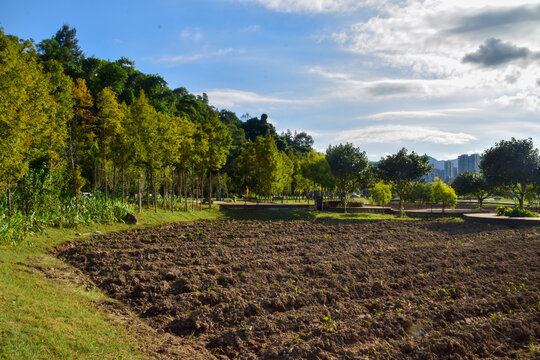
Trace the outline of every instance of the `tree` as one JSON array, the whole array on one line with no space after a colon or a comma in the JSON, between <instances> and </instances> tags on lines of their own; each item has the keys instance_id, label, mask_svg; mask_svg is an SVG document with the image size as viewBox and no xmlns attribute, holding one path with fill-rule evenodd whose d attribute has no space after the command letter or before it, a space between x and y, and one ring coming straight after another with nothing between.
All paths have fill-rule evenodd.
<instances>
[{"instance_id":1,"label":"tree","mask_svg":"<svg viewBox=\"0 0 540 360\"><path fill-rule=\"evenodd\" d=\"M442 180L438 179L439 180L432 185L432 196L434 201L442 205L442 211L444 215L445 207L449 207L454 208L457 203L457 196L453 188L444 183Z\"/></svg>"},{"instance_id":2,"label":"tree","mask_svg":"<svg viewBox=\"0 0 540 360\"><path fill-rule=\"evenodd\" d=\"M149 104L143 90L140 95L129 108L128 117L126 124L128 128L130 147L134 154L134 161L140 170L144 169L150 178L151 187L153 195L154 208L157 213L156 190L155 184L156 170L162 167L162 135L160 131L158 114L154 108Z\"/></svg>"},{"instance_id":3,"label":"tree","mask_svg":"<svg viewBox=\"0 0 540 360\"><path fill-rule=\"evenodd\" d=\"M376 164L376 174L383 180L389 182L392 186L393 191L395 191L399 198L400 215L404 215L403 201L412 189L414 182L419 181L422 177L430 172L433 166L429 164L429 158L427 155L419 156L414 151L407 155L407 149L403 148L397 153L383 158Z\"/></svg>"},{"instance_id":4,"label":"tree","mask_svg":"<svg viewBox=\"0 0 540 360\"><path fill-rule=\"evenodd\" d=\"M461 173L456 177L452 183L452 187L459 196L466 196L468 195L473 196L477 199L480 208L482 208L484 200L488 197L492 195L491 190L487 183L485 178L481 173L475 172L466 171Z\"/></svg>"},{"instance_id":5,"label":"tree","mask_svg":"<svg viewBox=\"0 0 540 360\"><path fill-rule=\"evenodd\" d=\"M99 125L99 143L103 163L105 188L105 199L108 200L108 187L107 168L111 146L117 139L122 130L122 125L124 114L120 108L115 95L110 87L105 87L98 95L96 102L98 111L97 114Z\"/></svg>"},{"instance_id":6,"label":"tree","mask_svg":"<svg viewBox=\"0 0 540 360\"><path fill-rule=\"evenodd\" d=\"M285 153L279 151L273 138L269 132L265 137L257 137L255 142L248 140L238 159L240 170L244 178L244 185L258 194L267 196L281 192L286 187L289 185L292 177L292 162Z\"/></svg>"},{"instance_id":7,"label":"tree","mask_svg":"<svg viewBox=\"0 0 540 360\"><path fill-rule=\"evenodd\" d=\"M73 85L71 78L64 74L64 70L61 64L57 61L52 59L44 63L44 69L48 78L49 91L51 103L51 106L48 112L48 120L41 124L39 128L39 142L37 145L38 155L44 159L52 173L54 166L59 163L63 162L61 155L64 150L65 142L68 137L67 123L73 118L73 107L75 103L72 95Z\"/></svg>"},{"instance_id":8,"label":"tree","mask_svg":"<svg viewBox=\"0 0 540 360\"><path fill-rule=\"evenodd\" d=\"M64 24L61 29L59 29L54 37L41 41L37 46L42 60L46 62L50 60L54 60L58 61L62 64L64 69L67 74L73 77L80 76L81 70L81 63L84 58L84 54L78 45L78 41L75 28L70 28L68 24Z\"/></svg>"},{"instance_id":9,"label":"tree","mask_svg":"<svg viewBox=\"0 0 540 360\"><path fill-rule=\"evenodd\" d=\"M369 190L371 195L370 200L371 203L383 206L389 203L392 198L391 185L385 183L381 181Z\"/></svg>"},{"instance_id":10,"label":"tree","mask_svg":"<svg viewBox=\"0 0 540 360\"><path fill-rule=\"evenodd\" d=\"M413 186L410 194L409 199L414 202L418 202L421 204L425 204L433 202L432 187L433 183L428 183L416 182Z\"/></svg>"},{"instance_id":11,"label":"tree","mask_svg":"<svg viewBox=\"0 0 540 360\"><path fill-rule=\"evenodd\" d=\"M332 189L335 187L335 179L324 154L312 151L300 157L300 172L302 176L321 188Z\"/></svg>"},{"instance_id":12,"label":"tree","mask_svg":"<svg viewBox=\"0 0 540 360\"><path fill-rule=\"evenodd\" d=\"M539 150L534 147L532 139L517 140L513 138L509 141L502 140L493 147L484 151L479 166L482 171L489 186L494 187L500 186L518 200L520 208L523 208L524 199L530 194L535 192L535 185L540 184L540 159Z\"/></svg>"},{"instance_id":13,"label":"tree","mask_svg":"<svg viewBox=\"0 0 540 360\"><path fill-rule=\"evenodd\" d=\"M268 132L273 136L276 134L275 127L271 124L267 122L268 115L262 113L260 121L258 117L255 117L247 120L246 122L241 125L245 133L246 139L253 141L260 136L264 138Z\"/></svg>"},{"instance_id":14,"label":"tree","mask_svg":"<svg viewBox=\"0 0 540 360\"><path fill-rule=\"evenodd\" d=\"M25 174L28 168L28 164L32 157L31 146L35 144L40 128L47 120L47 116L51 111L52 103L49 91L49 80L43 72L39 63L32 43L28 41L23 41L13 36L6 36L0 28L0 176L0 186L1 190L7 189L8 207L11 212L11 184Z\"/></svg>"},{"instance_id":15,"label":"tree","mask_svg":"<svg viewBox=\"0 0 540 360\"><path fill-rule=\"evenodd\" d=\"M341 144L333 147L330 145L326 152L326 158L336 182L337 187L340 198L343 203L345 213L346 211L346 204L349 197L349 194L362 184L363 174L368 169L368 161L365 152L361 152L360 149L355 147L349 143L344 144L346 145Z\"/></svg>"}]
</instances>

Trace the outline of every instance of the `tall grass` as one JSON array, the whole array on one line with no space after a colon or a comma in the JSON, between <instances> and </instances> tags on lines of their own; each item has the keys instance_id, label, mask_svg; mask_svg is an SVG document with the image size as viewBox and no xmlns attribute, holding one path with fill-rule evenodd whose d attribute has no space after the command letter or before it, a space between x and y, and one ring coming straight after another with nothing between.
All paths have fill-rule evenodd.
<instances>
[{"instance_id":1,"label":"tall grass","mask_svg":"<svg viewBox=\"0 0 540 360\"><path fill-rule=\"evenodd\" d=\"M122 222L125 215L129 212L133 212L134 208L133 205L127 203L123 204L120 200L114 199L106 202L104 196L83 196L79 201L79 205L78 210L75 199L65 198L52 199L47 206L41 206L33 209L31 213L25 214L17 208L10 216L5 202L0 204L0 244L7 244L16 245L31 235L42 232L47 227L73 227L79 225L85 225L110 223L115 222Z\"/></svg>"}]
</instances>

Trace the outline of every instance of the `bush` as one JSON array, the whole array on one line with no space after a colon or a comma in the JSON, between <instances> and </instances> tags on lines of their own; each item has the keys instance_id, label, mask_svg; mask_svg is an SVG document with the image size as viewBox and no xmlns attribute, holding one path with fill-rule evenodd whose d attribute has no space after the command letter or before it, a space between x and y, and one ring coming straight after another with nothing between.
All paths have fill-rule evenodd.
<instances>
[{"instance_id":1,"label":"bush","mask_svg":"<svg viewBox=\"0 0 540 360\"><path fill-rule=\"evenodd\" d=\"M536 217L539 215L527 209L522 209L518 207L510 208L503 206L501 206L496 209L497 216L521 217Z\"/></svg>"},{"instance_id":2,"label":"bush","mask_svg":"<svg viewBox=\"0 0 540 360\"><path fill-rule=\"evenodd\" d=\"M386 184L383 182L378 182L374 187L370 189L370 203L378 205L383 206L389 203L392 198L391 185Z\"/></svg>"}]
</instances>

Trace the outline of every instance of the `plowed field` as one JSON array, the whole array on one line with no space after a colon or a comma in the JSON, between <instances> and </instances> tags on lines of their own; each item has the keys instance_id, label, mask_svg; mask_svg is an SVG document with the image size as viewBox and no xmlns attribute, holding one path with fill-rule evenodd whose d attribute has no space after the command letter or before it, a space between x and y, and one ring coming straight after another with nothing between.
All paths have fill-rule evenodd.
<instances>
[{"instance_id":1,"label":"plowed field","mask_svg":"<svg viewBox=\"0 0 540 360\"><path fill-rule=\"evenodd\" d=\"M68 243L55 250L57 254L79 268L111 296L122 301L152 326L178 336L185 344L203 350L207 357L221 359L362 359L366 358L397 359L532 358L540 355L540 228L511 229L507 227L467 223L410 221L252 221L246 220L185 223L98 236L83 243Z\"/></svg>"}]
</instances>

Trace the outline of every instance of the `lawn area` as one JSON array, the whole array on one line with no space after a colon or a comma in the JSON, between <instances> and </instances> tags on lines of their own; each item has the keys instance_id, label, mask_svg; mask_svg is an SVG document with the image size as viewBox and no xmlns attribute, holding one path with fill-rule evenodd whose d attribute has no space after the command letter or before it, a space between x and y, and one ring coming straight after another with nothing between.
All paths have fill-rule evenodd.
<instances>
[{"instance_id":1,"label":"lawn area","mask_svg":"<svg viewBox=\"0 0 540 360\"><path fill-rule=\"evenodd\" d=\"M157 213L146 209L139 217L139 224L135 226L124 224L95 225L68 229L47 229L45 233L31 237L18 246L0 246L0 309L0 359L136 359L145 357L146 343L151 341L150 336L145 337L131 331L113 319L101 308L116 303L100 291L84 283L74 269L49 254L48 249L67 241L89 237L99 230L102 234L140 227L145 227L174 222L183 222L204 219L228 219L237 220L248 219L271 220L307 220L317 218L351 220L373 220L398 219L394 216L374 214L353 214L319 213L294 210L280 211L245 211L241 210L221 212L216 208L199 211L170 213L159 209Z\"/></svg>"}]
</instances>

